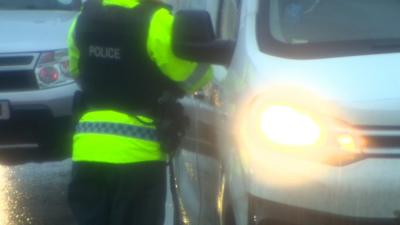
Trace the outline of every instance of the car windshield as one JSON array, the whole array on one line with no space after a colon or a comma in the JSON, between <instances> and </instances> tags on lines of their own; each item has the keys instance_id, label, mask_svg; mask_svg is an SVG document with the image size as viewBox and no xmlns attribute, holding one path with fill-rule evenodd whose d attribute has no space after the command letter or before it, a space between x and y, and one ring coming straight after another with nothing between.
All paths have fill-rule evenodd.
<instances>
[{"instance_id":1,"label":"car windshield","mask_svg":"<svg viewBox=\"0 0 400 225\"><path fill-rule=\"evenodd\" d=\"M0 10L8 9L15 10L49 10L79 10L80 0L0 0Z\"/></svg>"},{"instance_id":2,"label":"car windshield","mask_svg":"<svg viewBox=\"0 0 400 225\"><path fill-rule=\"evenodd\" d=\"M400 1L396 0L271 0L271 19L270 26L273 37L282 42L293 44L340 41L364 40L395 39L400 38L400 28L397 24L400 19Z\"/></svg>"}]
</instances>

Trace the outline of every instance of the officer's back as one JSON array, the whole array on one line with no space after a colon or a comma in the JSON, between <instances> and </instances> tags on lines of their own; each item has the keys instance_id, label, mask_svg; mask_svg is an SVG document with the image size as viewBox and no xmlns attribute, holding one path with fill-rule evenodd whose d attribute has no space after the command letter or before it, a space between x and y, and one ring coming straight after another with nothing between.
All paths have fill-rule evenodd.
<instances>
[{"instance_id":1,"label":"officer's back","mask_svg":"<svg viewBox=\"0 0 400 225\"><path fill-rule=\"evenodd\" d=\"M191 92L201 87L212 78L206 66L176 58L172 50L172 37L173 17L163 4L147 2L141 3L137 0L88 0L81 13L72 25L68 39L71 73L79 80L82 87L84 107L80 110L79 120L73 140L73 169L69 192L69 203L79 225L106 225L149 224L159 225L163 223L166 186L166 162L169 156L162 146L176 146L173 140L179 140L180 127L169 121L163 128L157 129L155 121L162 121L161 115L166 115L160 107L160 101L166 92L178 99L185 92ZM161 130L167 131L168 135L159 135Z\"/></svg>"}]
</instances>

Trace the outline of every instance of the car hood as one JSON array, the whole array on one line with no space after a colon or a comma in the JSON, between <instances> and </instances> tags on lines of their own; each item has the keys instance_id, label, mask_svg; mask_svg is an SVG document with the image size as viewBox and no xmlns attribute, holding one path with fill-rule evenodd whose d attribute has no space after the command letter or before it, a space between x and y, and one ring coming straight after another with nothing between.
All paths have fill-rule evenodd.
<instances>
[{"instance_id":1,"label":"car hood","mask_svg":"<svg viewBox=\"0 0 400 225\"><path fill-rule=\"evenodd\" d=\"M31 10L0 10L0 30L2 31L0 37L0 53L9 53L28 52L43 51L55 49L67 48L67 36L69 28L77 12L75 11L67 11Z\"/></svg>"},{"instance_id":2,"label":"car hood","mask_svg":"<svg viewBox=\"0 0 400 225\"><path fill-rule=\"evenodd\" d=\"M274 57L264 55L254 56L253 60L255 71L247 74L258 74L249 78L252 88L257 87L264 88L265 84L287 84L300 86L316 93L328 101L332 102L341 110L343 119L354 124L365 125L396 126L400 126L400 54L396 53L388 54L370 55L312 60L293 60Z\"/></svg>"}]
</instances>

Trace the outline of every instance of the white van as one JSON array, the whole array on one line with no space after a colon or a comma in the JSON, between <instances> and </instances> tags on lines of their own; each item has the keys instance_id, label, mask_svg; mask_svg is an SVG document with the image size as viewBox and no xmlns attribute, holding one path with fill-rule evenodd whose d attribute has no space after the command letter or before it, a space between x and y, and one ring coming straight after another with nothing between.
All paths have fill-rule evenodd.
<instances>
[{"instance_id":1,"label":"white van","mask_svg":"<svg viewBox=\"0 0 400 225\"><path fill-rule=\"evenodd\" d=\"M400 224L400 28L400 0L215 0L217 14L210 17L203 11L182 11L177 15L175 52L178 56L213 64L225 64L224 67L214 67L218 78L207 91L197 93L184 101L192 123L181 149L174 161L174 169L180 220L185 224L288 225L390 225ZM213 37L213 24L219 35ZM213 3L209 1L203 5L207 8Z\"/></svg>"},{"instance_id":2,"label":"white van","mask_svg":"<svg viewBox=\"0 0 400 225\"><path fill-rule=\"evenodd\" d=\"M69 73L67 51L67 34L72 21L79 11L81 4L80 0L0 0L0 144L7 149L37 147L38 143L42 148L54 148L55 143L61 144L60 140L64 138L66 129L70 121L74 96L78 89ZM2 146L2 152L6 151Z\"/></svg>"}]
</instances>

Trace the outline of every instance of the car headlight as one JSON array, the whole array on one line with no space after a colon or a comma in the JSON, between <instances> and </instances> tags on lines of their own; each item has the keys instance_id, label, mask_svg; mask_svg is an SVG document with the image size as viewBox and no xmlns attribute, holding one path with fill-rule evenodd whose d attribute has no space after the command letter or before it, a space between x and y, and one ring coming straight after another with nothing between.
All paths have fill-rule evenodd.
<instances>
[{"instance_id":1,"label":"car headlight","mask_svg":"<svg viewBox=\"0 0 400 225\"><path fill-rule=\"evenodd\" d=\"M68 54L67 50L59 50L46 52L41 53L39 59L38 63L35 69L35 75L40 89L52 88L68 84L74 82L71 76L69 69L69 65Z\"/></svg>"}]
</instances>

